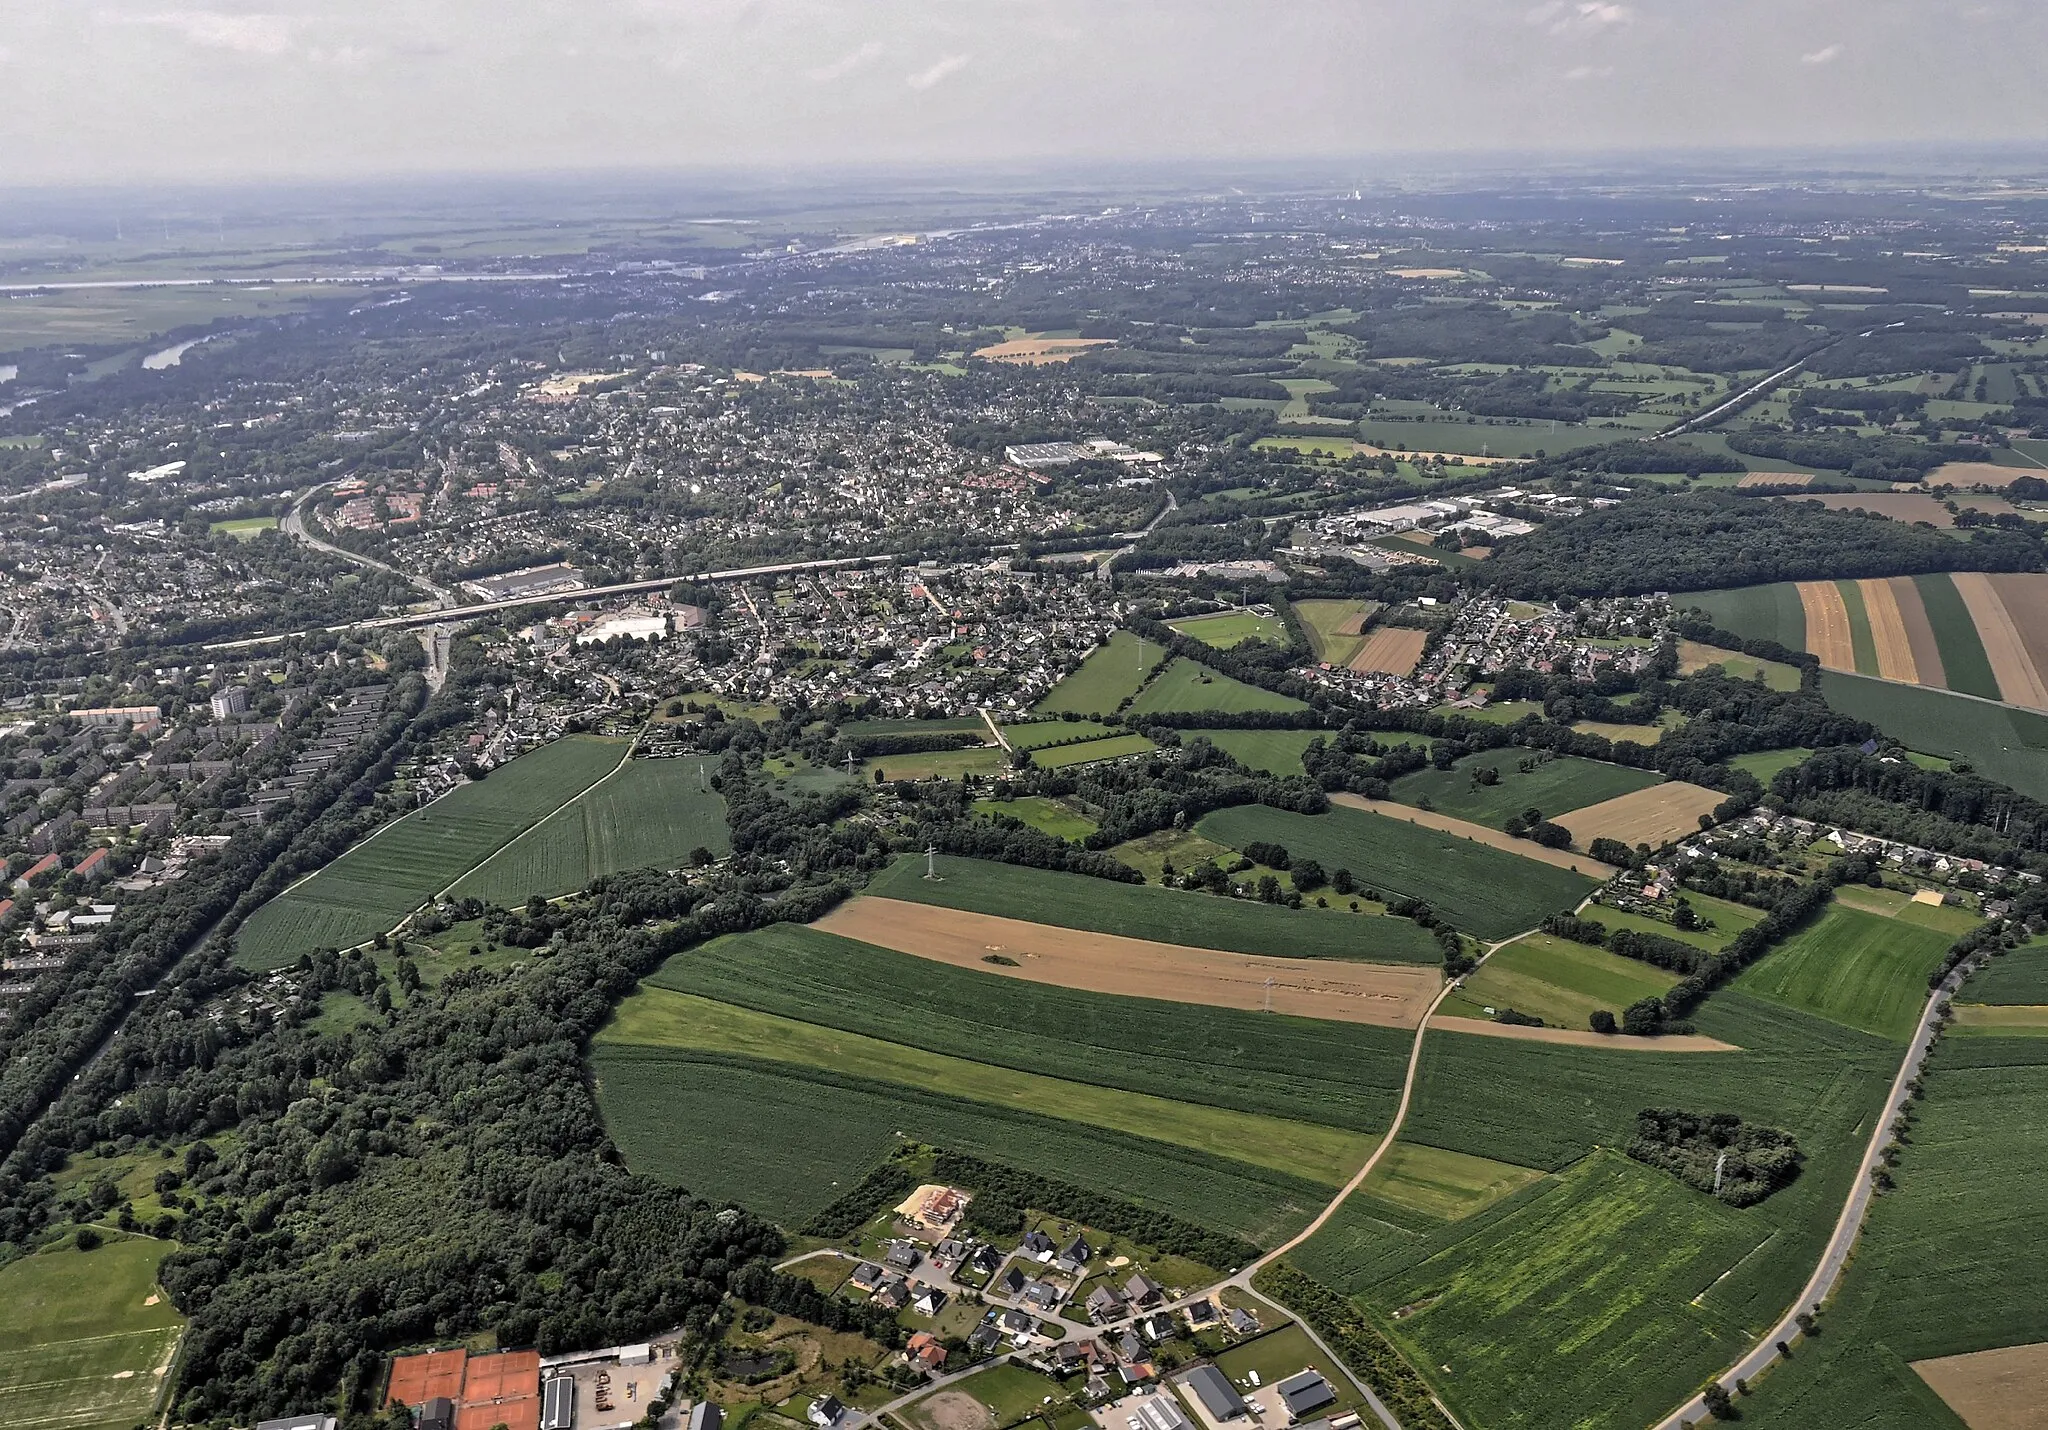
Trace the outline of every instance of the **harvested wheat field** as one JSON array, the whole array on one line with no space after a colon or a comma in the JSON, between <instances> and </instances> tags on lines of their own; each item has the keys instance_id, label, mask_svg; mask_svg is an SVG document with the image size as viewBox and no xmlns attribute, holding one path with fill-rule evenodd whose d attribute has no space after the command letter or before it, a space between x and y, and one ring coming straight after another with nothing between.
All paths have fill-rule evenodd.
<instances>
[{"instance_id":1,"label":"harvested wheat field","mask_svg":"<svg viewBox=\"0 0 2048 1430\"><path fill-rule=\"evenodd\" d=\"M1911 577L1889 578L1890 602L1896 608L1904 628L1916 680L1922 685L1947 689L1947 674L1936 636L1917 582ZM1878 618L1877 608L1867 591L1865 604L1870 608L1874 637Z\"/></svg>"},{"instance_id":2,"label":"harvested wheat field","mask_svg":"<svg viewBox=\"0 0 2048 1430\"><path fill-rule=\"evenodd\" d=\"M1431 1020L1430 1028L1451 1032L1582 1047L1596 1047L1624 1051L1673 1053L1684 1052L1741 1052L1739 1047L1702 1035L1671 1035L1648 1037L1619 1034L1605 1035L1582 1029L1525 1026L1457 1016L1439 1016Z\"/></svg>"},{"instance_id":3,"label":"harvested wheat field","mask_svg":"<svg viewBox=\"0 0 2048 1430\"><path fill-rule=\"evenodd\" d=\"M1554 817L1554 821L1570 831L1576 844L1587 846L1594 838L1612 838L1631 846L1645 843L1654 847L1698 832L1700 815L1708 814L1727 797L1721 793L1681 781L1670 781Z\"/></svg>"},{"instance_id":4,"label":"harvested wheat field","mask_svg":"<svg viewBox=\"0 0 2048 1430\"><path fill-rule=\"evenodd\" d=\"M2042 622L2048 618L2048 577L2037 575L1988 575L1977 572L1955 572L1951 578L1972 617L1999 690L2007 702L2033 709L2048 710L2048 680L2044 680L2048 650L2043 648Z\"/></svg>"},{"instance_id":5,"label":"harvested wheat field","mask_svg":"<svg viewBox=\"0 0 2048 1430\"><path fill-rule=\"evenodd\" d=\"M1892 520L1908 524L1924 522L1941 529L1954 527L1954 516L1936 497L1917 491L1885 491L1879 492L1837 493L1798 496L1796 500L1819 503L1833 511L1861 510L1878 513Z\"/></svg>"},{"instance_id":6,"label":"harvested wheat field","mask_svg":"<svg viewBox=\"0 0 2048 1430\"><path fill-rule=\"evenodd\" d=\"M970 970L1090 991L1246 1010L1262 1009L1320 1019L1407 1028L1415 1027L1441 987L1440 974L1432 967L1327 962L1229 953L1056 927L930 905L858 896L813 925L826 932ZM988 962L993 956L1015 960L1014 964Z\"/></svg>"},{"instance_id":7,"label":"harvested wheat field","mask_svg":"<svg viewBox=\"0 0 2048 1430\"><path fill-rule=\"evenodd\" d=\"M1491 827L1456 818L1438 811L1427 811L1392 801L1381 801L1350 793L1335 793L1330 796L1332 804L1376 814L1452 834L1529 859L1603 880L1612 877L1618 870L1584 854L1547 848L1526 839L1517 839Z\"/></svg>"},{"instance_id":8,"label":"harvested wheat field","mask_svg":"<svg viewBox=\"0 0 2048 1430\"><path fill-rule=\"evenodd\" d=\"M1409 628L1381 627L1373 632L1349 663L1349 669L1359 673L1379 672L1402 676L1410 675L1421 657L1427 637L1425 632Z\"/></svg>"},{"instance_id":9,"label":"harvested wheat field","mask_svg":"<svg viewBox=\"0 0 2048 1430\"><path fill-rule=\"evenodd\" d=\"M2037 468L2011 467L1985 462L1951 462L1940 467L1926 477L1925 484L1930 487L1965 487L1982 486L2001 489L2022 476L2043 476L2043 470Z\"/></svg>"},{"instance_id":10,"label":"harvested wheat field","mask_svg":"<svg viewBox=\"0 0 2048 1430\"><path fill-rule=\"evenodd\" d=\"M1029 365L1066 362L1091 348L1112 343L1112 339L1062 338L1027 338L998 343L975 351L974 356L998 361Z\"/></svg>"},{"instance_id":11,"label":"harvested wheat field","mask_svg":"<svg viewBox=\"0 0 2048 1430\"><path fill-rule=\"evenodd\" d=\"M1864 579L1857 582L1865 607L1881 678L1921 684L1915 652L1897 584L1890 579ZM1916 589L1908 579L1906 599L1914 608L1922 610Z\"/></svg>"},{"instance_id":12,"label":"harvested wheat field","mask_svg":"<svg viewBox=\"0 0 2048 1430\"><path fill-rule=\"evenodd\" d=\"M1805 613L1807 649L1818 658L1823 668L1854 673L1857 669L1847 606L1838 587L1831 581L1806 581L1795 584Z\"/></svg>"},{"instance_id":13,"label":"harvested wheat field","mask_svg":"<svg viewBox=\"0 0 2048 1430\"><path fill-rule=\"evenodd\" d=\"M1751 472L1738 480L1736 487L1749 489L1768 488L1795 488L1807 486L1813 479L1810 474L1785 472Z\"/></svg>"},{"instance_id":14,"label":"harvested wheat field","mask_svg":"<svg viewBox=\"0 0 2048 1430\"><path fill-rule=\"evenodd\" d=\"M2036 1430L2042 1423L2042 1405L2048 1402L2048 1343L2036 1343L1912 1362L1912 1368L1972 1430Z\"/></svg>"}]
</instances>

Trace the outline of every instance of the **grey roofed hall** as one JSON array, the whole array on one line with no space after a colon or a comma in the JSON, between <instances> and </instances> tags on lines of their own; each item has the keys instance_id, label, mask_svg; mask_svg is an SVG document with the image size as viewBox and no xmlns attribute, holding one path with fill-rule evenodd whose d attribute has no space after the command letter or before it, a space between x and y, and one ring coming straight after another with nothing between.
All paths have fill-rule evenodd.
<instances>
[{"instance_id":1,"label":"grey roofed hall","mask_svg":"<svg viewBox=\"0 0 2048 1430\"><path fill-rule=\"evenodd\" d=\"M1248 1413L1246 1405L1228 1379L1213 1365L1202 1365L1187 1373L1183 1381L1196 1394L1211 1417L1219 1421L1232 1419Z\"/></svg>"},{"instance_id":2,"label":"grey roofed hall","mask_svg":"<svg viewBox=\"0 0 2048 1430\"><path fill-rule=\"evenodd\" d=\"M1280 1382L1276 1388L1292 1419L1298 1419L1308 1413L1333 1402L1336 1398L1335 1391L1323 1376L1314 1370L1305 1370Z\"/></svg>"}]
</instances>

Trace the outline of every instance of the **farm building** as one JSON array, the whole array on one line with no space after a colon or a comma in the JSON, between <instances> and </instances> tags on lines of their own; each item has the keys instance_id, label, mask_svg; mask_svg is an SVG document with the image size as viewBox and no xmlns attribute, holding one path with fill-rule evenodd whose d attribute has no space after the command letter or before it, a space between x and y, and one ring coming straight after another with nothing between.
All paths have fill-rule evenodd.
<instances>
[{"instance_id":1,"label":"farm building","mask_svg":"<svg viewBox=\"0 0 2048 1430\"><path fill-rule=\"evenodd\" d=\"M1316 1371L1306 1369L1298 1374L1280 1382L1276 1388L1292 1422L1301 1420L1304 1416L1335 1401L1337 1395L1326 1379Z\"/></svg>"},{"instance_id":2,"label":"farm building","mask_svg":"<svg viewBox=\"0 0 2048 1430\"><path fill-rule=\"evenodd\" d=\"M1219 1422L1235 1419L1247 1415L1247 1406L1229 1380L1214 1365L1202 1365L1187 1373L1182 1383L1193 1391L1210 1417Z\"/></svg>"},{"instance_id":3,"label":"farm building","mask_svg":"<svg viewBox=\"0 0 2048 1430\"><path fill-rule=\"evenodd\" d=\"M1170 1396L1154 1395L1143 1400L1137 1408L1136 1417L1143 1430L1191 1430L1191 1423Z\"/></svg>"}]
</instances>

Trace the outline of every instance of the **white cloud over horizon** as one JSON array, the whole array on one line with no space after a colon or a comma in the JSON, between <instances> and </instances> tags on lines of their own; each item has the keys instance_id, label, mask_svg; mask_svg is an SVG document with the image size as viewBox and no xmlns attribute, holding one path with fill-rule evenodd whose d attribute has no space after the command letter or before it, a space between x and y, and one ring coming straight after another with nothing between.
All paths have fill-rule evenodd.
<instances>
[{"instance_id":1,"label":"white cloud over horizon","mask_svg":"<svg viewBox=\"0 0 2048 1430\"><path fill-rule=\"evenodd\" d=\"M2048 47L2048 5L2007 0L1297 0L1273 7L1221 0L367 0L0 0L9 85L0 88L0 184L556 169L925 165L1540 152L1999 142L2048 132L2048 92L2033 72Z\"/></svg>"}]
</instances>

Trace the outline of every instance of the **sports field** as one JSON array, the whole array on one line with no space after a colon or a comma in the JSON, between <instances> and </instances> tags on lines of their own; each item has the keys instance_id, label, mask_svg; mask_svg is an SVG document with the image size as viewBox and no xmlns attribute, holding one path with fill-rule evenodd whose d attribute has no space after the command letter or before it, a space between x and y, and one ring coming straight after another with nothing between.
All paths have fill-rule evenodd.
<instances>
[{"instance_id":1,"label":"sports field","mask_svg":"<svg viewBox=\"0 0 2048 1430\"><path fill-rule=\"evenodd\" d=\"M156 1268L173 1244L118 1234L91 1253L78 1251L68 1240L0 1267L0 1423L12 1430L126 1430L148 1419L184 1319L155 1288Z\"/></svg>"},{"instance_id":2,"label":"sports field","mask_svg":"<svg viewBox=\"0 0 2048 1430\"><path fill-rule=\"evenodd\" d=\"M1556 816L1554 821L1571 831L1575 845L1587 848L1595 838L1612 838L1632 847L1644 843L1654 848L1699 832L1699 819L1720 805L1727 797L1716 791L1681 781L1667 781Z\"/></svg>"},{"instance_id":3,"label":"sports field","mask_svg":"<svg viewBox=\"0 0 2048 1430\"><path fill-rule=\"evenodd\" d=\"M1284 646L1288 641L1285 624L1277 618L1248 611L1228 611L1170 622L1171 628L1214 648L1226 650L1247 639L1256 639Z\"/></svg>"},{"instance_id":4,"label":"sports field","mask_svg":"<svg viewBox=\"0 0 2048 1430\"><path fill-rule=\"evenodd\" d=\"M1743 972L1733 985L1748 993L1778 1001L1901 1043L1910 1036L1928 996L1927 979L1955 936L1880 914L1837 904L1826 911L1821 918Z\"/></svg>"},{"instance_id":5,"label":"sports field","mask_svg":"<svg viewBox=\"0 0 2048 1430\"><path fill-rule=\"evenodd\" d=\"M865 897L842 904L812 925L820 930L957 967L986 970L999 976L1105 993L1404 1028L1416 1026L1441 985L1437 971L1419 966L1261 956L1103 934L925 904Z\"/></svg>"},{"instance_id":6,"label":"sports field","mask_svg":"<svg viewBox=\"0 0 2048 1430\"><path fill-rule=\"evenodd\" d=\"M1436 830L1359 810L1338 807L1320 816L1303 816L1258 805L1219 810L1200 821L1196 831L1236 849L1260 841L1282 844L1296 857L1315 858L1327 870L1349 868L1365 888L1424 901L1459 928L1485 939L1497 939L1534 928L1547 914L1574 907L1598 881Z\"/></svg>"},{"instance_id":7,"label":"sports field","mask_svg":"<svg viewBox=\"0 0 2048 1430\"><path fill-rule=\"evenodd\" d=\"M393 927L400 919L595 783L617 765L626 748L625 742L586 736L569 736L537 749L389 825L260 908L243 924L236 941L238 962L259 969L282 967L312 948L353 946Z\"/></svg>"},{"instance_id":8,"label":"sports field","mask_svg":"<svg viewBox=\"0 0 2048 1430\"><path fill-rule=\"evenodd\" d=\"M723 800L707 783L717 764L717 757L634 760L513 841L455 884L453 894L503 906L521 903L534 894L553 897L579 890L600 874L647 867L676 868L684 864L693 850L703 847L720 858L730 851Z\"/></svg>"},{"instance_id":9,"label":"sports field","mask_svg":"<svg viewBox=\"0 0 2048 1430\"><path fill-rule=\"evenodd\" d=\"M1108 642L1089 655L1077 669L1058 682L1034 707L1035 713L1054 716L1070 712L1085 715L1112 714L1124 700L1135 694L1147 676L1165 658L1165 649L1126 630L1114 631Z\"/></svg>"},{"instance_id":10,"label":"sports field","mask_svg":"<svg viewBox=\"0 0 2048 1430\"><path fill-rule=\"evenodd\" d=\"M867 887L867 894L1141 939L1261 955L1435 964L1442 958L1433 936L1408 920L1308 908L1293 910L1242 899L1116 882L1085 876L951 856L938 857L939 880L924 879L924 859L909 855L878 874Z\"/></svg>"},{"instance_id":11,"label":"sports field","mask_svg":"<svg viewBox=\"0 0 2048 1430\"><path fill-rule=\"evenodd\" d=\"M1304 702L1241 682L1178 656L1166 668L1160 671L1130 705L1131 714L1156 714L1211 711L1234 713L1258 710L1297 710L1306 708Z\"/></svg>"},{"instance_id":12,"label":"sports field","mask_svg":"<svg viewBox=\"0 0 2048 1430\"><path fill-rule=\"evenodd\" d=\"M1468 756L1448 770L1424 769L1401 777L1391 786L1392 798L1400 803L1420 807L1424 800L1436 810L1495 828L1534 807L1547 819L1624 794L1658 785L1662 777L1656 773L1567 756L1545 758L1524 749L1512 748ZM1490 775L1496 783L1479 783Z\"/></svg>"},{"instance_id":13,"label":"sports field","mask_svg":"<svg viewBox=\"0 0 2048 1430\"><path fill-rule=\"evenodd\" d=\"M1641 998L1661 996L1680 981L1675 974L1599 949L1543 934L1532 934L1497 951L1439 1006L1444 1015L1486 1018L1493 1016L1488 1010L1512 1009L1542 1018L1550 1026L1577 1030L1588 1028L1589 1015L1601 1008L1617 1015Z\"/></svg>"}]
</instances>

